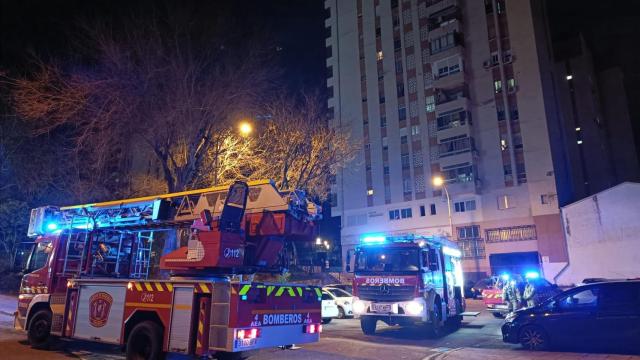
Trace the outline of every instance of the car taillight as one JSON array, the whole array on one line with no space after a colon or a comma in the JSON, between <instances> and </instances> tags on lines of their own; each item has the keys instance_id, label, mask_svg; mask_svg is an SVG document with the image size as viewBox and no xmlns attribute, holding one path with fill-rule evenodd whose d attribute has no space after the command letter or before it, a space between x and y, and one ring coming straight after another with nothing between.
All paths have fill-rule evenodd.
<instances>
[{"instance_id":1,"label":"car taillight","mask_svg":"<svg viewBox=\"0 0 640 360\"><path fill-rule=\"evenodd\" d=\"M320 324L309 324L304 326L304 332L309 334L322 333L322 325Z\"/></svg>"},{"instance_id":2,"label":"car taillight","mask_svg":"<svg viewBox=\"0 0 640 360\"><path fill-rule=\"evenodd\" d=\"M236 330L236 339L254 339L258 337L259 337L259 329L257 328L252 328L250 329L240 329Z\"/></svg>"}]
</instances>

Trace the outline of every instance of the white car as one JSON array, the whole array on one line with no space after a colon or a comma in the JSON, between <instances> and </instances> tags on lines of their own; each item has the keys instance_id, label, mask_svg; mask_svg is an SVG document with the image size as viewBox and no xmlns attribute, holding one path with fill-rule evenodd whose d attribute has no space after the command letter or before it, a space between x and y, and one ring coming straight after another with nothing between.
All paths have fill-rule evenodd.
<instances>
[{"instance_id":1,"label":"white car","mask_svg":"<svg viewBox=\"0 0 640 360\"><path fill-rule=\"evenodd\" d=\"M339 316L339 309L335 301L329 293L323 290L322 295L322 304L321 315L323 324L328 324L334 318Z\"/></svg>"},{"instance_id":2,"label":"white car","mask_svg":"<svg viewBox=\"0 0 640 360\"><path fill-rule=\"evenodd\" d=\"M329 294L336 303L338 307L339 313L337 317L340 319L353 316L353 295L346 291L339 288L326 287L322 289Z\"/></svg>"}]
</instances>

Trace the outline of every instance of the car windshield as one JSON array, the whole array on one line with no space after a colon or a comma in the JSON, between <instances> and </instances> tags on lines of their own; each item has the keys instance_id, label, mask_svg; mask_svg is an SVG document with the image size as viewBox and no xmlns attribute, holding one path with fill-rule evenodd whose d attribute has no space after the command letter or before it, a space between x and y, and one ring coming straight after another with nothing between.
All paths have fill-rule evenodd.
<instances>
[{"instance_id":1,"label":"car windshield","mask_svg":"<svg viewBox=\"0 0 640 360\"><path fill-rule=\"evenodd\" d=\"M335 288L336 289L328 289L327 291L334 295L336 297L352 297L352 295L343 290Z\"/></svg>"},{"instance_id":2,"label":"car windshield","mask_svg":"<svg viewBox=\"0 0 640 360\"><path fill-rule=\"evenodd\" d=\"M365 248L356 254L356 259L355 270L359 272L417 272L419 269L419 249L406 248L396 248L392 249L386 248Z\"/></svg>"}]
</instances>

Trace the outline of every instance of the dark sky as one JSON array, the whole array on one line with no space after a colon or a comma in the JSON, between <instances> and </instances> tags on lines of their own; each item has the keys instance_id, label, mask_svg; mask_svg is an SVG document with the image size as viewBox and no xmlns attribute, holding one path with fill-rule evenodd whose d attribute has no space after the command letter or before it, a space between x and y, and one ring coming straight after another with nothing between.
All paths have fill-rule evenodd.
<instances>
[{"instance_id":1,"label":"dark sky","mask_svg":"<svg viewBox=\"0 0 640 360\"><path fill-rule=\"evenodd\" d=\"M142 14L153 11L154 7L177 4L194 9L193 21L203 26L219 15L235 17L247 24L264 30L274 42L283 48L278 57L284 70L285 80L290 88L324 88L325 63L324 50L324 6L322 0L216 1L195 0L163 1L69 0L65 1L57 0L36 1L32 0L0 0L0 69L25 69L24 65L32 58L29 54L33 53L45 58L50 56L60 60L74 56L70 41L75 36L80 22L101 21L116 24L125 17L135 14Z\"/></svg>"}]
</instances>

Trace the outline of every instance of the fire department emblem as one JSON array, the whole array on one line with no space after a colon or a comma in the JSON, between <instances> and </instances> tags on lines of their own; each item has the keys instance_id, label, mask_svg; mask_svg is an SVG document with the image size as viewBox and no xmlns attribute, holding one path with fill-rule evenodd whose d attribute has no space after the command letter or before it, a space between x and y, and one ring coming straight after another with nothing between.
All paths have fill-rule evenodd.
<instances>
[{"instance_id":1,"label":"fire department emblem","mask_svg":"<svg viewBox=\"0 0 640 360\"><path fill-rule=\"evenodd\" d=\"M98 292L89 297L89 321L91 325L97 328L102 327L105 325L108 319L110 310L113 300L112 296L105 292Z\"/></svg>"}]
</instances>

